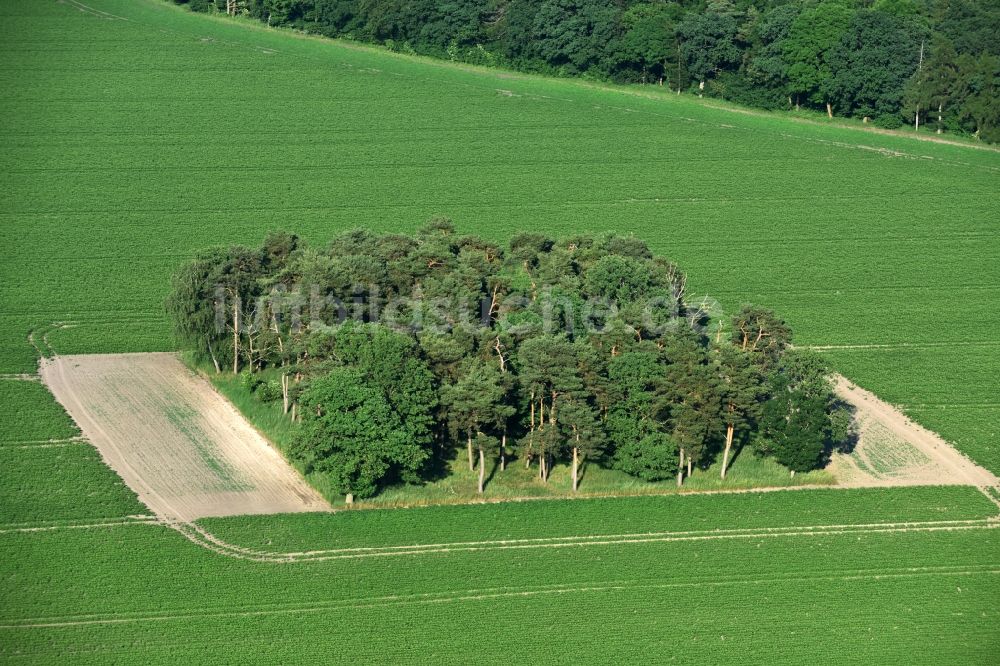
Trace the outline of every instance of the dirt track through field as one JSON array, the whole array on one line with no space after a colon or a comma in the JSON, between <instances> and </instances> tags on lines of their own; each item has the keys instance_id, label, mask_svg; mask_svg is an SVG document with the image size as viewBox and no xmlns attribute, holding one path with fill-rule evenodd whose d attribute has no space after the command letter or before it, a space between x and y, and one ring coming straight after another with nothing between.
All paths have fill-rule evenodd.
<instances>
[{"instance_id":1,"label":"dirt track through field","mask_svg":"<svg viewBox=\"0 0 1000 666\"><path fill-rule=\"evenodd\" d=\"M913 422L898 409L869 392L853 384L842 375L834 375L835 391L839 397L854 406L856 424L859 431L859 442L850 456L836 456L829 469L836 477L840 487L874 487L917 485L971 485L981 488L1000 487L1000 479L987 470L975 464L937 434ZM987 493L992 501L997 501Z\"/></svg>"},{"instance_id":2,"label":"dirt track through field","mask_svg":"<svg viewBox=\"0 0 1000 666\"><path fill-rule=\"evenodd\" d=\"M223 556L260 562L285 563L382 557L504 550L543 549L698 541L830 536L855 534L930 532L996 529L1000 527L997 517L980 519L947 521L933 521L847 525L825 525L761 528L706 530L550 537L388 546L341 548L294 552L276 552L251 549L226 542L194 523L168 523L173 528L194 543Z\"/></svg>"},{"instance_id":3,"label":"dirt track through field","mask_svg":"<svg viewBox=\"0 0 1000 666\"><path fill-rule=\"evenodd\" d=\"M44 360L39 371L45 383L109 464L155 514L163 519L189 521L200 517L331 510L324 500L243 417L202 378L195 375L171 353L62 356Z\"/></svg>"}]
</instances>

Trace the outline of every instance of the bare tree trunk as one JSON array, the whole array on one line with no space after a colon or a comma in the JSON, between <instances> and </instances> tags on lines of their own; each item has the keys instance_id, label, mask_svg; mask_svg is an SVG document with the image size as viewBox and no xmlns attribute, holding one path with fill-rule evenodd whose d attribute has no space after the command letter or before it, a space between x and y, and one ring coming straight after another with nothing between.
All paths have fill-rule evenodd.
<instances>
[{"instance_id":1,"label":"bare tree trunk","mask_svg":"<svg viewBox=\"0 0 1000 666\"><path fill-rule=\"evenodd\" d=\"M535 397L533 391L531 395L530 414L530 432L533 433L535 429Z\"/></svg>"},{"instance_id":2,"label":"bare tree trunk","mask_svg":"<svg viewBox=\"0 0 1000 666\"><path fill-rule=\"evenodd\" d=\"M544 398L539 398L538 430L541 432L544 428L545 418L544 407ZM545 461L546 455L544 451L539 453L539 478L544 480L545 476Z\"/></svg>"},{"instance_id":3,"label":"bare tree trunk","mask_svg":"<svg viewBox=\"0 0 1000 666\"><path fill-rule=\"evenodd\" d=\"M240 322L239 315L240 309L239 298L237 295L234 299L233 314L234 318L233 329L234 333L233 340L234 348L233 373L238 375L239 331Z\"/></svg>"},{"instance_id":4,"label":"bare tree trunk","mask_svg":"<svg viewBox=\"0 0 1000 666\"><path fill-rule=\"evenodd\" d=\"M500 470L501 472L505 470L506 458L506 447L507 435L505 430L502 436L500 451Z\"/></svg>"},{"instance_id":5,"label":"bare tree trunk","mask_svg":"<svg viewBox=\"0 0 1000 666\"><path fill-rule=\"evenodd\" d=\"M724 481L726 477L728 462L732 444L734 431L734 425L730 423L727 427L726 441L722 463L721 477Z\"/></svg>"},{"instance_id":6,"label":"bare tree trunk","mask_svg":"<svg viewBox=\"0 0 1000 666\"><path fill-rule=\"evenodd\" d=\"M689 479L692 473L692 460L690 456L688 456L687 463L687 476Z\"/></svg>"},{"instance_id":7,"label":"bare tree trunk","mask_svg":"<svg viewBox=\"0 0 1000 666\"><path fill-rule=\"evenodd\" d=\"M208 343L208 348L215 370L216 374L221 374L221 368L217 358L211 345L211 343Z\"/></svg>"},{"instance_id":8,"label":"bare tree trunk","mask_svg":"<svg viewBox=\"0 0 1000 666\"><path fill-rule=\"evenodd\" d=\"M478 494L483 494L484 490L485 476L485 456L483 448L479 447L479 466L478 489Z\"/></svg>"},{"instance_id":9,"label":"bare tree trunk","mask_svg":"<svg viewBox=\"0 0 1000 666\"><path fill-rule=\"evenodd\" d=\"M283 406L283 414L288 414L289 410L289 376L286 374L282 374L281 378L281 382Z\"/></svg>"},{"instance_id":10,"label":"bare tree trunk","mask_svg":"<svg viewBox=\"0 0 1000 666\"><path fill-rule=\"evenodd\" d=\"M500 342L500 338L498 336L495 341L494 348L496 351L498 356L500 368L502 373L506 373L506 363ZM494 300L495 296L496 290L494 290ZM491 307L491 314L492 312L492 305Z\"/></svg>"},{"instance_id":11,"label":"bare tree trunk","mask_svg":"<svg viewBox=\"0 0 1000 666\"><path fill-rule=\"evenodd\" d=\"M572 473L572 488L573 492L577 492L578 486L578 447L574 446L573 450Z\"/></svg>"},{"instance_id":12,"label":"bare tree trunk","mask_svg":"<svg viewBox=\"0 0 1000 666\"><path fill-rule=\"evenodd\" d=\"M924 58L924 51L925 41L922 39L920 47L919 57L917 75L919 80ZM915 116L915 132L919 131L920 111L920 106L917 104Z\"/></svg>"},{"instance_id":13,"label":"bare tree trunk","mask_svg":"<svg viewBox=\"0 0 1000 666\"><path fill-rule=\"evenodd\" d=\"M296 421L297 407L297 403L292 403L291 410L291 419L293 422Z\"/></svg>"},{"instance_id":14,"label":"bare tree trunk","mask_svg":"<svg viewBox=\"0 0 1000 666\"><path fill-rule=\"evenodd\" d=\"M273 330L276 336L280 354L284 354L284 348L282 338L280 334L280 329L277 322L276 316L272 311L272 316Z\"/></svg>"},{"instance_id":15,"label":"bare tree trunk","mask_svg":"<svg viewBox=\"0 0 1000 666\"><path fill-rule=\"evenodd\" d=\"M684 459L684 450L682 447L679 452L679 467L677 475L677 486L681 488L683 481Z\"/></svg>"},{"instance_id":16,"label":"bare tree trunk","mask_svg":"<svg viewBox=\"0 0 1000 666\"><path fill-rule=\"evenodd\" d=\"M255 360L254 345L253 343L254 339L252 327L248 327L247 333L248 363L249 363L248 367L251 372L254 370Z\"/></svg>"},{"instance_id":17,"label":"bare tree trunk","mask_svg":"<svg viewBox=\"0 0 1000 666\"><path fill-rule=\"evenodd\" d=\"M681 67L682 62L681 57L681 44L678 39L677 46L677 94L680 95L681 93L682 78L681 75L682 70Z\"/></svg>"},{"instance_id":18,"label":"bare tree trunk","mask_svg":"<svg viewBox=\"0 0 1000 666\"><path fill-rule=\"evenodd\" d=\"M529 446L525 456L525 467L527 470L530 466L531 458L531 444L535 430L535 410L534 391L531 395L530 416L530 427Z\"/></svg>"},{"instance_id":19,"label":"bare tree trunk","mask_svg":"<svg viewBox=\"0 0 1000 666\"><path fill-rule=\"evenodd\" d=\"M937 135L942 133L942 119L943 103L939 103L938 108L938 126L936 131Z\"/></svg>"},{"instance_id":20,"label":"bare tree trunk","mask_svg":"<svg viewBox=\"0 0 1000 666\"><path fill-rule=\"evenodd\" d=\"M475 467L474 466L473 451L471 434L467 437L467 442L468 462L470 471L474 471Z\"/></svg>"},{"instance_id":21,"label":"bare tree trunk","mask_svg":"<svg viewBox=\"0 0 1000 666\"><path fill-rule=\"evenodd\" d=\"M828 116L828 118L832 119L833 117L831 104L828 101L826 104L826 108Z\"/></svg>"},{"instance_id":22,"label":"bare tree trunk","mask_svg":"<svg viewBox=\"0 0 1000 666\"><path fill-rule=\"evenodd\" d=\"M345 497L345 503L349 505L353 504L354 500L354 496L353 493L347 493Z\"/></svg>"}]
</instances>

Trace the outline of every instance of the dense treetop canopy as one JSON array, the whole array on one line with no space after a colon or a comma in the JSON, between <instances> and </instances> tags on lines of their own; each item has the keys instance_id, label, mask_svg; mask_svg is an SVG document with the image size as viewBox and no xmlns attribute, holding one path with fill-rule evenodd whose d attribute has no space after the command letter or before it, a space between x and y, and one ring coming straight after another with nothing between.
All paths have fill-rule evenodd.
<instances>
[{"instance_id":1,"label":"dense treetop canopy","mask_svg":"<svg viewBox=\"0 0 1000 666\"><path fill-rule=\"evenodd\" d=\"M478 465L482 490L486 457L506 461L511 454L537 466L543 481L554 462L572 462L574 487L579 467L587 462L608 465L645 480L682 479L721 458L723 474L734 448L748 444L797 472L815 468L847 436L845 412L832 393L825 366L813 356L790 348L791 330L772 312L747 306L731 318L708 312L685 301L685 276L673 262L653 255L644 242L631 236L575 237L559 240L524 232L503 245L458 233L448 219L434 219L413 236L350 231L333 238L325 248L308 248L288 232L271 234L261 248L230 247L205 250L176 274L168 306L180 344L221 368L233 368L262 401L279 401L297 428L290 454L307 468L326 472L337 490L365 497L388 484L417 482L465 448L471 471Z\"/></svg>"}]
</instances>

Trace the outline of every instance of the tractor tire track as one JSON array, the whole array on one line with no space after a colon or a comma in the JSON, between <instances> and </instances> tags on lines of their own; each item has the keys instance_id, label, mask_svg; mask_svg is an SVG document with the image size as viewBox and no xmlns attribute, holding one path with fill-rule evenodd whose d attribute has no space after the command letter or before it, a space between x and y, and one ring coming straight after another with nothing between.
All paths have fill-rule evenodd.
<instances>
[{"instance_id":1,"label":"tractor tire track","mask_svg":"<svg viewBox=\"0 0 1000 666\"><path fill-rule=\"evenodd\" d=\"M511 598L528 598L548 595L684 589L772 584L778 582L797 582L806 583L868 580L872 581L924 577L999 575L1000 569L992 565L956 566L855 570L823 575L782 575L728 578L677 582L617 581L558 586L496 589L481 589L349 599L303 605L270 605L231 610L219 610L215 608L196 608L179 611L104 615L26 618L0 625L0 630L9 631L33 629L180 621L209 618L242 618L388 608L398 606L472 602Z\"/></svg>"}]
</instances>

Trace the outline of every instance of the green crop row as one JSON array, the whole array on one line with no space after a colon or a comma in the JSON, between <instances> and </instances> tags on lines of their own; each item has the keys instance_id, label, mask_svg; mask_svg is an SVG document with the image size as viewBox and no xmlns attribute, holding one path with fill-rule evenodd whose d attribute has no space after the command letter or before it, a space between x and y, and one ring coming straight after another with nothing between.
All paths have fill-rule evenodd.
<instances>
[{"instance_id":1,"label":"green crop row","mask_svg":"<svg viewBox=\"0 0 1000 666\"><path fill-rule=\"evenodd\" d=\"M714 296L731 309L748 300L775 308L789 320L801 345L922 343L922 349L830 351L831 362L996 470L996 391L997 265L1000 168L998 153L728 112L677 96L453 67L306 39L186 12L157 0L20 1L0 3L0 83L6 111L0 133L0 171L4 176L0 237L10 256L0 264L0 368L7 373L35 371L28 331L47 329L48 344L61 353L171 348L161 305L174 269L198 248L218 243L256 244L272 228L287 228L320 245L342 228L410 231L434 214L451 215L463 231L501 239L520 229L560 235L601 230L633 232L689 272L689 292ZM206 550L162 525L0 532L0 660L33 663L549 662L808 663L991 663L1000 651L997 529L989 529L750 537L525 549L498 549L291 563L245 561ZM204 520L222 538L249 548L273 550L667 531L981 519L997 511L972 489L923 488L593 500ZM22 526L106 522L146 511L86 443L46 448L15 448L14 441L65 437L76 432L39 384L4 380L0 473L0 522ZM108 21L93 10L130 19Z\"/></svg>"},{"instance_id":2,"label":"green crop row","mask_svg":"<svg viewBox=\"0 0 1000 666\"><path fill-rule=\"evenodd\" d=\"M972 520L995 516L998 508L972 487L922 487L887 489L827 489L790 492L755 492L715 495L703 494L575 500L544 500L490 504L351 511L201 519L199 523L222 540L240 546L272 552L297 552L323 549L519 539L720 530L937 521Z\"/></svg>"},{"instance_id":3,"label":"green crop row","mask_svg":"<svg viewBox=\"0 0 1000 666\"><path fill-rule=\"evenodd\" d=\"M288 658L318 650L352 659L374 646L408 638L416 654L490 661L499 659L498 646L529 642L540 632L547 638L533 646L537 661L554 661L571 641L598 644L601 624L615 628L614 639L657 654L683 649L691 663L717 663L722 636L739 637L744 662L776 650L776 660L794 661L803 640L833 661L846 661L845 652L879 655L897 664L905 646L928 644L934 655L950 649L960 662L989 654L993 644L996 538L992 530L784 537L523 550L494 550L290 564L267 564L228 558L206 551L161 526L133 526L18 535L0 566L0 577L21 584L7 595L0 655L28 654L39 660L60 655L97 658L115 653L128 660L163 660L200 649L214 661L264 643L250 636L251 627L265 627L278 654ZM497 622L475 628L460 617L480 617L489 611ZM10 624L68 623L50 628L11 628ZM268 661L268 653L246 657Z\"/></svg>"},{"instance_id":4,"label":"green crop row","mask_svg":"<svg viewBox=\"0 0 1000 666\"><path fill-rule=\"evenodd\" d=\"M3 419L0 419L0 447L19 442L37 442L53 439L65 439L79 435L79 431L65 412L41 382L22 379L0 379L0 405L3 405Z\"/></svg>"},{"instance_id":5,"label":"green crop row","mask_svg":"<svg viewBox=\"0 0 1000 666\"><path fill-rule=\"evenodd\" d=\"M149 513L135 495L113 471L105 465L96 449L85 441L54 446L0 447L0 528L42 525L73 521L89 521Z\"/></svg>"},{"instance_id":6,"label":"green crop row","mask_svg":"<svg viewBox=\"0 0 1000 666\"><path fill-rule=\"evenodd\" d=\"M309 600L346 601L419 594L460 594L468 591L507 587L517 589L560 585L575 586L614 581L710 582L752 576L763 578L800 577L804 579L905 569L973 569L996 566L996 536L994 529L927 532L867 533L852 532L817 536L759 536L751 538L662 542L527 549L486 548L482 550L290 563L255 562L220 555L193 544L173 530L155 524L26 533L2 537L9 556L0 566L4 576L16 575L23 587L7 591L8 603L1 613L5 621L37 617L65 618L82 614L107 615L206 608L239 610L301 603ZM80 563L71 569L64 567L76 554ZM107 577L111 567L118 573L112 581Z\"/></svg>"},{"instance_id":7,"label":"green crop row","mask_svg":"<svg viewBox=\"0 0 1000 666\"><path fill-rule=\"evenodd\" d=\"M994 629L998 617L994 601L1000 593L1000 580L993 574L977 574L834 581L778 580L700 587L617 589L590 589L561 593L375 605L365 603L268 615L221 615L176 620L3 631L6 646L0 654L22 664L51 662L144 664L209 663L418 663L432 661L436 664L585 663L635 663L659 660L687 664L740 664L867 663L890 664L936 663L991 664L999 647ZM967 618L957 626L951 618Z\"/></svg>"}]
</instances>

